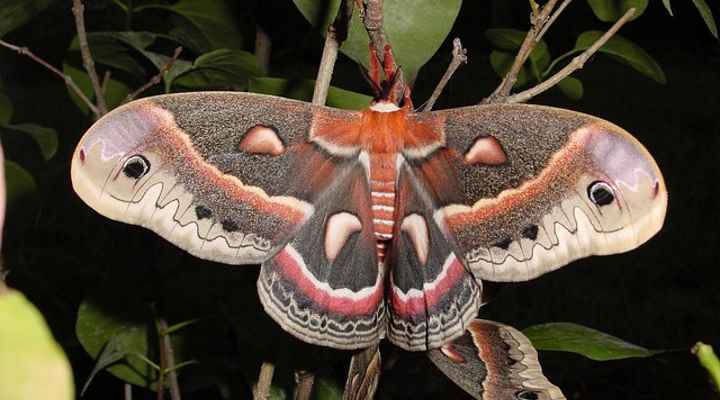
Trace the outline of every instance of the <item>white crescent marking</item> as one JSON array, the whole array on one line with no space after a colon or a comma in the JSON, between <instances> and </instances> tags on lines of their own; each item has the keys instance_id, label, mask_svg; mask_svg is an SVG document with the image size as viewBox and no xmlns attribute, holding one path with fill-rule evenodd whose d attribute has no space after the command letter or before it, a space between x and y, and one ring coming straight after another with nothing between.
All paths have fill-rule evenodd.
<instances>
[{"instance_id":1,"label":"white crescent marking","mask_svg":"<svg viewBox=\"0 0 720 400\"><path fill-rule=\"evenodd\" d=\"M333 215L329 218L326 224L325 239L325 250L326 258L331 262L335 259L340 252L347 241L350 235L362 229L362 222L354 215L347 212L342 212Z\"/></svg>"}]
</instances>

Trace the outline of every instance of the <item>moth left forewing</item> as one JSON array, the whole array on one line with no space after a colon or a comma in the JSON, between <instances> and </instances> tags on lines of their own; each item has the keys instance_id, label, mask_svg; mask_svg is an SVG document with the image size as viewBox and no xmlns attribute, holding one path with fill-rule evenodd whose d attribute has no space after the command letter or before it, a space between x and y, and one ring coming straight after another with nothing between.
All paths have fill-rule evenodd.
<instances>
[{"instance_id":1,"label":"moth left forewing","mask_svg":"<svg viewBox=\"0 0 720 400\"><path fill-rule=\"evenodd\" d=\"M351 117L353 113L314 106L304 103L275 97L232 92L206 92L158 96L133 102L114 110L96 123L83 137L73 157L71 174L74 188L83 200L103 215L116 220L144 226L198 257L231 264L260 263L279 250L314 212L313 195L306 189L301 190L288 179L289 175L313 171L309 165L298 171L298 161L309 138L314 117L327 115L331 118Z\"/></svg>"},{"instance_id":2,"label":"moth left forewing","mask_svg":"<svg viewBox=\"0 0 720 400\"><path fill-rule=\"evenodd\" d=\"M477 278L496 281L515 281L531 279L582 257L595 254L611 254L635 248L655 234L663 224L667 198L663 178L653 159L633 137L619 127L594 117L565 110L529 105L492 105L417 114L418 121L441 121L447 146L417 161L416 169L426 176L441 205L433 216ZM434 178L444 174L453 176L449 186L447 180Z\"/></svg>"},{"instance_id":3,"label":"moth left forewing","mask_svg":"<svg viewBox=\"0 0 720 400\"><path fill-rule=\"evenodd\" d=\"M511 399L524 400L534 399L539 400L564 400L565 397L559 388L551 383L544 375L540 366L537 352L528 339L519 331L509 326L491 321L476 319L469 322L464 335L438 349L432 350L427 353L432 362L447 376L460 387L475 398L481 400L507 400Z\"/></svg>"}]
</instances>

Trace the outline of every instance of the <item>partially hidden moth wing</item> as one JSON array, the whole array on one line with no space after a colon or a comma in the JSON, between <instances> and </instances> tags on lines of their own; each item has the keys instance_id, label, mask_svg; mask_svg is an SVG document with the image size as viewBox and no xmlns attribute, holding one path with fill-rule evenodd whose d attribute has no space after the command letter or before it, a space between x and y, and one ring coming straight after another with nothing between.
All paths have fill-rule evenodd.
<instances>
[{"instance_id":1,"label":"partially hidden moth wing","mask_svg":"<svg viewBox=\"0 0 720 400\"><path fill-rule=\"evenodd\" d=\"M667 202L667 194L663 178L654 160L640 143L621 128L601 119L571 111L535 105L488 105L417 114L412 117L442 126L443 145L431 153L422 155L413 163L414 175L422 179L427 191L436 204L433 219L475 278L493 281L524 281L553 270L581 257L618 253L633 249L652 237L663 225Z\"/></svg>"},{"instance_id":2,"label":"partially hidden moth wing","mask_svg":"<svg viewBox=\"0 0 720 400\"><path fill-rule=\"evenodd\" d=\"M509 326L491 321L477 319L469 322L463 335L438 349L431 350L427 354L433 363L460 387L475 398L481 400L505 400L509 399L526 400L566 400L559 388L548 381L542 372L537 353L528 339L519 331Z\"/></svg>"},{"instance_id":3,"label":"partially hidden moth wing","mask_svg":"<svg viewBox=\"0 0 720 400\"><path fill-rule=\"evenodd\" d=\"M257 288L266 311L288 331L308 342L339 348L358 348L378 341L384 332L383 272L379 269L371 227L368 183L358 163L357 146L339 144L332 155L312 143L323 140L321 133L313 136L313 124L325 127L325 134L336 134L333 121L352 121L358 114L275 97L229 92L164 95L140 100L118 108L97 122L83 137L73 157L71 176L75 190L86 203L108 218L149 228L176 245L201 258L232 264L263 264Z\"/></svg>"}]
</instances>

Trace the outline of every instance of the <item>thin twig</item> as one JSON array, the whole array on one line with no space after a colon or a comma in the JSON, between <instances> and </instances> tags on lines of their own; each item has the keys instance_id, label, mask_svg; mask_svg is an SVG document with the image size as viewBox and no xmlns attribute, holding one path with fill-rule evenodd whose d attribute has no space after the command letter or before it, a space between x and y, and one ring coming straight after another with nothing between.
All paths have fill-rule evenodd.
<instances>
[{"instance_id":1,"label":"thin twig","mask_svg":"<svg viewBox=\"0 0 720 400\"><path fill-rule=\"evenodd\" d=\"M142 93L153 86L161 82L164 76L172 67L179 57L183 50L183 47L177 47L174 52L172 58L165 63L160 69L158 73L151 78L148 82L129 95L124 99L124 102L128 102L134 99Z\"/></svg>"},{"instance_id":2,"label":"thin twig","mask_svg":"<svg viewBox=\"0 0 720 400\"><path fill-rule=\"evenodd\" d=\"M168 329L168 325L165 319L159 318L157 322L158 332L161 342L161 353L164 353L165 357L166 365L163 372L166 372L170 390L170 395L172 400L181 400L181 393L179 387L177 374L175 366L175 357L170 335L165 333Z\"/></svg>"},{"instance_id":3,"label":"thin twig","mask_svg":"<svg viewBox=\"0 0 720 400\"><path fill-rule=\"evenodd\" d=\"M166 354L164 345L164 341L159 324L157 326L158 335L159 357L159 362L158 379L156 387L156 400L163 400L165 392L165 371L167 367Z\"/></svg>"},{"instance_id":4,"label":"thin twig","mask_svg":"<svg viewBox=\"0 0 720 400\"><path fill-rule=\"evenodd\" d=\"M4 41L0 39L0 46L2 46L15 51L20 54L28 57L52 72L56 75L63 79L67 86L71 88L75 93L88 107L94 114L99 115L99 110L95 105L81 90L70 76L66 75L61 71L33 53L29 48L17 46Z\"/></svg>"},{"instance_id":5,"label":"thin twig","mask_svg":"<svg viewBox=\"0 0 720 400\"><path fill-rule=\"evenodd\" d=\"M549 0L539 11L531 13L531 26L522 44L510 69L494 92L481 102L488 103L504 102L503 99L509 96L511 90L515 83L523 65L539 41L539 34L547 30L551 21L555 20L557 16L550 20L548 18L551 12L559 0Z\"/></svg>"},{"instance_id":6,"label":"thin twig","mask_svg":"<svg viewBox=\"0 0 720 400\"><path fill-rule=\"evenodd\" d=\"M256 385L253 392L253 396L254 400L268 400L269 398L271 385L272 383L274 372L275 367L273 363L267 362L263 362L261 366L257 384Z\"/></svg>"},{"instance_id":7,"label":"thin twig","mask_svg":"<svg viewBox=\"0 0 720 400\"><path fill-rule=\"evenodd\" d=\"M571 62L552 76L538 85L519 93L504 98L502 103L519 103L524 102L541 93L551 88L568 76L577 70L582 68L587 60L605 44L635 13L635 8L631 8L604 34L590 47L582 53L574 58Z\"/></svg>"},{"instance_id":8,"label":"thin twig","mask_svg":"<svg viewBox=\"0 0 720 400\"><path fill-rule=\"evenodd\" d=\"M402 98L406 88L406 83L401 69L399 69L392 56L392 62L388 66L385 57L385 46L387 42L384 30L384 17L383 10L384 0L365 0L361 13L360 13L363 24L368 34L370 41L379 57L381 57L382 65L388 67L397 74L395 87L396 91L393 97L399 101Z\"/></svg>"},{"instance_id":9,"label":"thin twig","mask_svg":"<svg viewBox=\"0 0 720 400\"><path fill-rule=\"evenodd\" d=\"M453 41L452 59L446 71L423 108L422 111L431 111L436 101L442 93L445 87L450 80L455 71L459 68L460 65L467 63L467 50L462 47L462 44L459 38L455 38Z\"/></svg>"},{"instance_id":10,"label":"thin twig","mask_svg":"<svg viewBox=\"0 0 720 400\"><path fill-rule=\"evenodd\" d=\"M258 66L265 75L268 72L269 68L271 52L272 48L272 41L268 34L264 30L260 25L256 25L255 51L255 55L257 62Z\"/></svg>"},{"instance_id":11,"label":"thin twig","mask_svg":"<svg viewBox=\"0 0 720 400\"><path fill-rule=\"evenodd\" d=\"M557 9L543 26L542 30L540 31L535 39L536 43L539 43L542 38L550 27L569 4L573 0L564 0Z\"/></svg>"},{"instance_id":12,"label":"thin twig","mask_svg":"<svg viewBox=\"0 0 720 400\"><path fill-rule=\"evenodd\" d=\"M124 383L124 400L132 400L132 385L128 383Z\"/></svg>"},{"instance_id":13,"label":"thin twig","mask_svg":"<svg viewBox=\"0 0 720 400\"><path fill-rule=\"evenodd\" d=\"M382 366L380 350L377 344L370 347L354 353L350 363L348 374L342 398L344 400L366 400L373 399L380 377Z\"/></svg>"},{"instance_id":14,"label":"thin twig","mask_svg":"<svg viewBox=\"0 0 720 400\"><path fill-rule=\"evenodd\" d=\"M353 12L354 4L353 0L343 0L341 4L334 22L329 26L326 34L321 61L318 69L312 103L318 105L325 105L337 57L339 47L347 38L349 23Z\"/></svg>"},{"instance_id":15,"label":"thin twig","mask_svg":"<svg viewBox=\"0 0 720 400\"><path fill-rule=\"evenodd\" d=\"M106 114L108 110L95 66L89 46L85 27L84 14L84 7L81 0L73 0L73 5L72 10L75 17L79 46L85 69L89 76L94 91L96 96L96 100L97 108L99 112L98 117Z\"/></svg>"},{"instance_id":16,"label":"thin twig","mask_svg":"<svg viewBox=\"0 0 720 400\"><path fill-rule=\"evenodd\" d=\"M112 74L110 70L106 70L103 78L101 86L103 94L106 94L107 92L108 85Z\"/></svg>"},{"instance_id":17,"label":"thin twig","mask_svg":"<svg viewBox=\"0 0 720 400\"><path fill-rule=\"evenodd\" d=\"M296 384L293 399L296 400L309 400L311 395L315 377L313 373L308 371L304 371L300 370L295 372L295 380Z\"/></svg>"}]
</instances>

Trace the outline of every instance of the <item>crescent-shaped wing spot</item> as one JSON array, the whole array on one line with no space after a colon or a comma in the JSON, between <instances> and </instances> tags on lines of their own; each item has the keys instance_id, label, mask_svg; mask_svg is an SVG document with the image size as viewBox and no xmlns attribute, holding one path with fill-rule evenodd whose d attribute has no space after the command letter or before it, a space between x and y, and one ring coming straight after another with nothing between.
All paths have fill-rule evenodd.
<instances>
[{"instance_id":1,"label":"crescent-shaped wing spot","mask_svg":"<svg viewBox=\"0 0 720 400\"><path fill-rule=\"evenodd\" d=\"M275 156L279 156L285 151L285 147L282 142L275 127L259 124L247 130L239 144L240 150L248 153L257 154L263 154Z\"/></svg>"},{"instance_id":2,"label":"crescent-shaped wing spot","mask_svg":"<svg viewBox=\"0 0 720 400\"><path fill-rule=\"evenodd\" d=\"M352 234L362 229L362 222L354 215L347 212L340 212L331 216L326 224L325 239L325 250L326 258L331 262L335 259L340 252L350 236Z\"/></svg>"},{"instance_id":3,"label":"crescent-shaped wing spot","mask_svg":"<svg viewBox=\"0 0 720 400\"><path fill-rule=\"evenodd\" d=\"M498 140L491 136L485 136L477 139L465 155L465 162L468 164L500 165L508 161L506 154Z\"/></svg>"},{"instance_id":4,"label":"crescent-shaped wing spot","mask_svg":"<svg viewBox=\"0 0 720 400\"><path fill-rule=\"evenodd\" d=\"M427 224L424 218L418 214L411 214L403 219L401 230L408 234L414 246L416 254L421 264L425 265L427 261L429 250L429 237Z\"/></svg>"}]
</instances>

